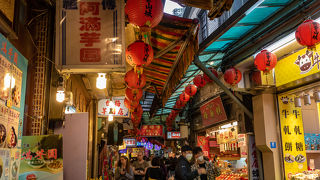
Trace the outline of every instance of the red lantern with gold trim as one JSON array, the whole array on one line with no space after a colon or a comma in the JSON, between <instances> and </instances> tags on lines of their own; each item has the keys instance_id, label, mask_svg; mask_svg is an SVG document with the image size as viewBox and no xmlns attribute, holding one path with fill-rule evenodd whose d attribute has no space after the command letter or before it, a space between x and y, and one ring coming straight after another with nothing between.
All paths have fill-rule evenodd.
<instances>
[{"instance_id":1,"label":"red lantern with gold trim","mask_svg":"<svg viewBox=\"0 0 320 180\"><path fill-rule=\"evenodd\" d=\"M148 44L147 44L142 41L138 40L128 46L126 50L126 59L128 63L132 66L139 66L137 67L147 66L152 62L153 58L153 51L152 47Z\"/></svg>"},{"instance_id":2,"label":"red lantern with gold trim","mask_svg":"<svg viewBox=\"0 0 320 180\"><path fill-rule=\"evenodd\" d=\"M185 91L186 94L190 96L194 96L196 94L197 90L197 86L196 86L192 84L188 84L190 85L186 86Z\"/></svg>"},{"instance_id":3,"label":"red lantern with gold trim","mask_svg":"<svg viewBox=\"0 0 320 180\"><path fill-rule=\"evenodd\" d=\"M136 89L126 88L125 93L125 97L131 101L139 101L143 95L143 90L141 89Z\"/></svg>"},{"instance_id":4,"label":"red lantern with gold trim","mask_svg":"<svg viewBox=\"0 0 320 180\"><path fill-rule=\"evenodd\" d=\"M212 67L207 68L218 78L218 74L216 70ZM206 82L209 82L207 83L214 81L210 79L210 77L205 74L203 74L203 76Z\"/></svg>"},{"instance_id":5,"label":"red lantern with gold trim","mask_svg":"<svg viewBox=\"0 0 320 180\"><path fill-rule=\"evenodd\" d=\"M255 59L254 63L257 69L264 72L264 73L268 73L275 67L277 63L277 59L276 55L266 50L262 50L255 58Z\"/></svg>"},{"instance_id":6,"label":"red lantern with gold trim","mask_svg":"<svg viewBox=\"0 0 320 180\"><path fill-rule=\"evenodd\" d=\"M203 75L198 74L198 75L195 76L193 80L193 83L199 88L204 87L206 84L206 82L203 76Z\"/></svg>"},{"instance_id":7,"label":"red lantern with gold trim","mask_svg":"<svg viewBox=\"0 0 320 180\"><path fill-rule=\"evenodd\" d=\"M139 89L143 88L146 84L146 78L145 74L141 74L139 75L138 73L134 72L133 68L132 70L128 71L125 75L124 79L126 84L129 88L135 89Z\"/></svg>"},{"instance_id":8,"label":"red lantern with gold trim","mask_svg":"<svg viewBox=\"0 0 320 180\"><path fill-rule=\"evenodd\" d=\"M185 102L182 102L179 98L176 102L175 107L176 108L178 109L184 107L185 106Z\"/></svg>"},{"instance_id":9,"label":"red lantern with gold trim","mask_svg":"<svg viewBox=\"0 0 320 180\"><path fill-rule=\"evenodd\" d=\"M232 67L228 69L227 69L224 74L224 78L225 82L233 86L234 86L239 83L242 77L242 76L241 72L237 69L233 67Z\"/></svg>"},{"instance_id":10,"label":"red lantern with gold trim","mask_svg":"<svg viewBox=\"0 0 320 180\"><path fill-rule=\"evenodd\" d=\"M183 102L188 102L190 98L190 96L184 92L181 94L180 93L179 99Z\"/></svg>"},{"instance_id":11,"label":"red lantern with gold trim","mask_svg":"<svg viewBox=\"0 0 320 180\"><path fill-rule=\"evenodd\" d=\"M295 33L295 36L298 43L309 48L313 48L316 44L320 42L320 24L310 19L309 19L305 21L300 25L299 25Z\"/></svg>"},{"instance_id":12,"label":"red lantern with gold trim","mask_svg":"<svg viewBox=\"0 0 320 180\"><path fill-rule=\"evenodd\" d=\"M127 16L130 23L141 27L147 27L152 28L158 25L160 22L163 16L163 5L161 0L127 0L125 8L125 13Z\"/></svg>"}]
</instances>

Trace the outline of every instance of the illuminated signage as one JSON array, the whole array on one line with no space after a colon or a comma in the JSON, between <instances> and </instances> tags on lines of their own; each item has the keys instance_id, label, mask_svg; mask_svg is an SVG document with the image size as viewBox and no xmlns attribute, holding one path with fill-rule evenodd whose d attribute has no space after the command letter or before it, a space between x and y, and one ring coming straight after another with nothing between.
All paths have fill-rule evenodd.
<instances>
[{"instance_id":1,"label":"illuminated signage","mask_svg":"<svg viewBox=\"0 0 320 180\"><path fill-rule=\"evenodd\" d=\"M181 133L179 132L167 132L167 139L180 139L181 137Z\"/></svg>"},{"instance_id":2,"label":"illuminated signage","mask_svg":"<svg viewBox=\"0 0 320 180\"><path fill-rule=\"evenodd\" d=\"M124 139L124 144L125 142L126 147L135 147L136 145L136 139Z\"/></svg>"}]
</instances>

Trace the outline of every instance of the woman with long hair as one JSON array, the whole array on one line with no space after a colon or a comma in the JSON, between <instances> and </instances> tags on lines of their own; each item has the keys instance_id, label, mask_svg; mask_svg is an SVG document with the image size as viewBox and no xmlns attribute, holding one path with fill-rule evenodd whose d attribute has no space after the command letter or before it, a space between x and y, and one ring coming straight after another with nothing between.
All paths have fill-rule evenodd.
<instances>
[{"instance_id":1,"label":"woman with long hair","mask_svg":"<svg viewBox=\"0 0 320 180\"><path fill-rule=\"evenodd\" d=\"M133 170L130 165L130 162L129 162L127 157L125 156L121 156L119 162L118 161L117 167L115 173L115 180L132 180L134 179L134 175Z\"/></svg>"}]
</instances>

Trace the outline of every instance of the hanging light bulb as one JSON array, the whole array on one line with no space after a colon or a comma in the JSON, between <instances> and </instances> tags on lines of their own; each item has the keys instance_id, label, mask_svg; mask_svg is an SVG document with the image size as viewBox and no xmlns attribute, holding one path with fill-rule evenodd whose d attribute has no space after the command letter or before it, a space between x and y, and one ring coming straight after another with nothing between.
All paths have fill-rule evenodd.
<instances>
[{"instance_id":1,"label":"hanging light bulb","mask_svg":"<svg viewBox=\"0 0 320 180\"><path fill-rule=\"evenodd\" d=\"M56 97L57 102L61 102L60 103L64 101L65 100L65 96L64 89L62 86L59 86L57 90Z\"/></svg>"},{"instance_id":2,"label":"hanging light bulb","mask_svg":"<svg viewBox=\"0 0 320 180\"><path fill-rule=\"evenodd\" d=\"M314 92L313 96L315 100L316 103L320 102L320 91L316 90L314 90Z\"/></svg>"},{"instance_id":3,"label":"hanging light bulb","mask_svg":"<svg viewBox=\"0 0 320 180\"><path fill-rule=\"evenodd\" d=\"M311 105L311 98L309 94L305 94L304 97L304 105Z\"/></svg>"},{"instance_id":4,"label":"hanging light bulb","mask_svg":"<svg viewBox=\"0 0 320 180\"><path fill-rule=\"evenodd\" d=\"M113 121L113 115L109 115L108 118L109 123L110 122Z\"/></svg>"},{"instance_id":5,"label":"hanging light bulb","mask_svg":"<svg viewBox=\"0 0 320 180\"><path fill-rule=\"evenodd\" d=\"M98 73L98 76L96 82L96 87L99 89L105 89L106 87L106 81L107 81L106 77L106 73Z\"/></svg>"},{"instance_id":6,"label":"hanging light bulb","mask_svg":"<svg viewBox=\"0 0 320 180\"><path fill-rule=\"evenodd\" d=\"M301 100L300 96L296 96L294 99L295 108L296 107L301 107L302 105L301 104Z\"/></svg>"}]
</instances>

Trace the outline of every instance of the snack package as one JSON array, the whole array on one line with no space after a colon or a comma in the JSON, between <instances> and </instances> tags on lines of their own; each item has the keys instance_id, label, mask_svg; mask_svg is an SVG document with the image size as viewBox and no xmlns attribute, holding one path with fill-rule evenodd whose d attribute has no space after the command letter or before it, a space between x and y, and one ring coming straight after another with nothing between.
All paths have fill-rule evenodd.
<instances>
[{"instance_id":1,"label":"snack package","mask_svg":"<svg viewBox=\"0 0 320 180\"><path fill-rule=\"evenodd\" d=\"M317 138L316 134L311 134L310 138L311 140L311 150L317 150Z\"/></svg>"},{"instance_id":2,"label":"snack package","mask_svg":"<svg viewBox=\"0 0 320 180\"><path fill-rule=\"evenodd\" d=\"M307 150L311 150L311 144L310 133L306 133L304 134L305 140L305 147L306 145L305 149Z\"/></svg>"}]
</instances>

